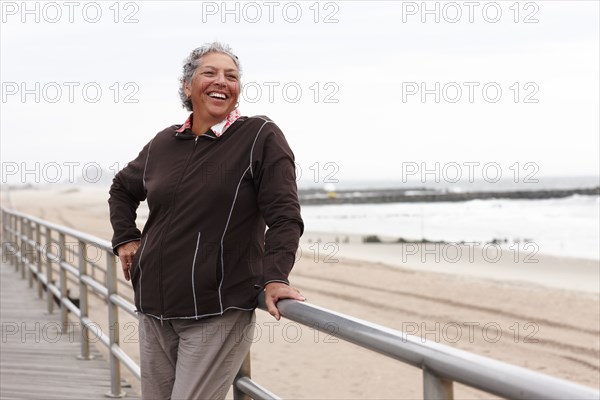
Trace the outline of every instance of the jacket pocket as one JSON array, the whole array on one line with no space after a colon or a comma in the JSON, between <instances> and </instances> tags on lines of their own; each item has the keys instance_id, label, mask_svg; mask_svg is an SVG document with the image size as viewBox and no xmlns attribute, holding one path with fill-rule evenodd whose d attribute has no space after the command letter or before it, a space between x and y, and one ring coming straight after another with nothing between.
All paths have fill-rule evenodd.
<instances>
[{"instance_id":1,"label":"jacket pocket","mask_svg":"<svg viewBox=\"0 0 600 400\"><path fill-rule=\"evenodd\" d=\"M142 254L145 248L147 240L147 237L143 237L140 242L140 246L134 256L132 261L131 274L131 280L132 284L137 281L139 275L141 271L142 265L141 267Z\"/></svg>"}]
</instances>

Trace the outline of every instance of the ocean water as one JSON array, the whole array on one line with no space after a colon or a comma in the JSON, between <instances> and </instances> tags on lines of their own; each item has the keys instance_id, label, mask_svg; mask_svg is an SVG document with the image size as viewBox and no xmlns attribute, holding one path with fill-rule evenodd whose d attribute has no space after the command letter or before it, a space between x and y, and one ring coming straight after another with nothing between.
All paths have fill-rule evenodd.
<instances>
[{"instance_id":1,"label":"ocean water","mask_svg":"<svg viewBox=\"0 0 600 400\"><path fill-rule=\"evenodd\" d=\"M318 206L301 206L306 231L314 231L386 236L411 240L425 239L433 241L441 240L449 242L475 242L484 244L495 239L506 241L502 246L522 246L526 242L531 243L539 254L600 260L600 196L575 196L559 199L527 200L496 199L490 200L474 200L463 202L360 204L349 204Z\"/></svg>"},{"instance_id":2,"label":"ocean water","mask_svg":"<svg viewBox=\"0 0 600 400\"><path fill-rule=\"evenodd\" d=\"M300 180L297 185L301 189L317 188L322 189L326 186L333 190L397 189L408 188L427 188L435 191L450 192L499 191L528 191L562 189L591 188L600 186L600 176L570 176L560 177L531 175L525 176L502 178L497 181L490 179L475 179L471 181L466 177L456 182L451 182L442 176L434 177L423 177L428 179L411 178L404 181L400 178L393 180L340 180L334 183L316 183L306 179Z\"/></svg>"}]
</instances>

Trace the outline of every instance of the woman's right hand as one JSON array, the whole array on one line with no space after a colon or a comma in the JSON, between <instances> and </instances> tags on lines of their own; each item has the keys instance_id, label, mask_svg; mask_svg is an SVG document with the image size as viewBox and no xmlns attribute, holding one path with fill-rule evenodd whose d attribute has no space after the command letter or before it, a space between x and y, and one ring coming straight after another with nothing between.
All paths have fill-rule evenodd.
<instances>
[{"instance_id":1,"label":"woman's right hand","mask_svg":"<svg viewBox=\"0 0 600 400\"><path fill-rule=\"evenodd\" d=\"M117 251L122 267L124 276L126 281L129 281L131 278L130 271L132 267L133 259L140 245L140 240L135 240L123 244L118 247Z\"/></svg>"}]
</instances>

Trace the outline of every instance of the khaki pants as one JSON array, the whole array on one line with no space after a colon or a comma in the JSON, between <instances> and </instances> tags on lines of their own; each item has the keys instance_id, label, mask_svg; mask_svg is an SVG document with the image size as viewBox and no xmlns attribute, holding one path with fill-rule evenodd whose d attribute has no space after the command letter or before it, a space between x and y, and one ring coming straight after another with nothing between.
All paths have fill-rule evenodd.
<instances>
[{"instance_id":1,"label":"khaki pants","mask_svg":"<svg viewBox=\"0 0 600 400\"><path fill-rule=\"evenodd\" d=\"M141 313L139 315L139 323L142 400L186 399L224 399L242 363L250 348L254 332L255 311L229 310L221 316L198 320L192 319L176 319L161 321Z\"/></svg>"}]
</instances>

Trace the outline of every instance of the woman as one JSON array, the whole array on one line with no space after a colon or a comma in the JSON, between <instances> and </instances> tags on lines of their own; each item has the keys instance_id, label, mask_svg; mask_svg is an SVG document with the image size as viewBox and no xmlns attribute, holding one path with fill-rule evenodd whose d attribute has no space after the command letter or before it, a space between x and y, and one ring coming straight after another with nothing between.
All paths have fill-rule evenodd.
<instances>
[{"instance_id":1,"label":"woman","mask_svg":"<svg viewBox=\"0 0 600 400\"><path fill-rule=\"evenodd\" d=\"M180 93L184 106L192 112L184 124L171 126L158 133L127 166L116 175L110 190L110 216L114 231L113 247L121 262L125 279L132 281L140 324L140 345L143 399L181 398L185 399L224 398L250 346L258 293L264 289L269 312L278 320L277 300L285 298L304 300L297 290L287 284L303 227L297 195L294 157L280 129L266 117L242 117L237 108L240 91L240 63L227 45L213 43L194 50L184 62ZM142 200L147 200L150 212L142 233L136 227L136 209Z\"/></svg>"}]
</instances>

